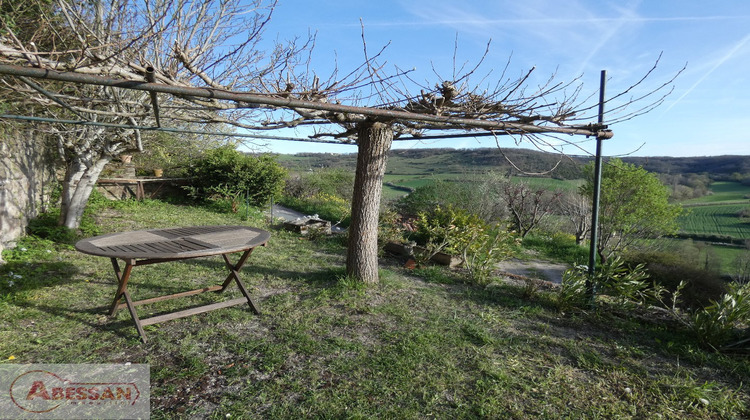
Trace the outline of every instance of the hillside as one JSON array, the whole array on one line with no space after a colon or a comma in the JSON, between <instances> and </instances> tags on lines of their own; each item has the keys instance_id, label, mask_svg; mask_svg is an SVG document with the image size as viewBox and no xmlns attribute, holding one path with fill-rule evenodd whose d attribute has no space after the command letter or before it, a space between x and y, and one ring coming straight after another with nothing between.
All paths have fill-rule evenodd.
<instances>
[{"instance_id":1,"label":"hillside","mask_svg":"<svg viewBox=\"0 0 750 420\"><path fill-rule=\"evenodd\" d=\"M387 175L464 174L491 171L520 173L508 161L524 172L534 174L546 173L546 176L562 179L577 179L581 177L580 166L593 158L586 156L567 156L526 149L509 149L483 148L481 149L426 149L394 150L390 152L387 171ZM731 155L733 156L693 157L626 157L621 160L643 166L647 171L669 174L708 173L713 179L728 179L733 173L750 174L750 156ZM294 155L278 155L281 164L294 171L303 171L315 168L349 168L353 170L356 164L356 154L305 153Z\"/></svg>"},{"instance_id":2,"label":"hillside","mask_svg":"<svg viewBox=\"0 0 750 420\"><path fill-rule=\"evenodd\" d=\"M524 172L535 173L549 172L552 168L556 170L549 175L564 179L575 179L580 177L580 165L585 159L522 149L507 149L486 148L482 149L426 149L390 150L387 171L387 175L464 174L491 171L507 172L514 169L509 161ZM356 163L356 154L303 153L294 155L278 155L278 161L292 171L305 171L316 168L348 168L354 170Z\"/></svg>"}]
</instances>

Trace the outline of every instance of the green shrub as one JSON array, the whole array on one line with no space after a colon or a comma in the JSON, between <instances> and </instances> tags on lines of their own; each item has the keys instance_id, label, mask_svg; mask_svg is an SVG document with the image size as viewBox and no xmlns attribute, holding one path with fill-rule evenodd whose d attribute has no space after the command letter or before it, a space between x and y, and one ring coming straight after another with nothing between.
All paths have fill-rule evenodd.
<instances>
[{"instance_id":1,"label":"green shrub","mask_svg":"<svg viewBox=\"0 0 750 420\"><path fill-rule=\"evenodd\" d=\"M588 248L576 244L575 237L576 236L562 233L557 233L550 235L532 233L523 238L523 244L524 248L530 249L538 251L548 258L569 263L579 264L586 263L589 258L589 252Z\"/></svg>"},{"instance_id":2,"label":"green shrub","mask_svg":"<svg viewBox=\"0 0 750 420\"><path fill-rule=\"evenodd\" d=\"M560 289L556 297L556 303L559 310L564 311L573 308L577 308L585 306L589 301L588 290L586 281L588 277L588 267L579 265L564 272L563 275Z\"/></svg>"},{"instance_id":3,"label":"green shrub","mask_svg":"<svg viewBox=\"0 0 750 420\"><path fill-rule=\"evenodd\" d=\"M352 199L354 180L354 174L350 171L338 168L324 169L308 173L294 175L287 178L284 189L284 195L300 199L309 198L321 194L332 195L348 201Z\"/></svg>"},{"instance_id":4,"label":"green shrub","mask_svg":"<svg viewBox=\"0 0 750 420\"><path fill-rule=\"evenodd\" d=\"M471 203L476 202L475 198L477 190L471 183L461 182L455 182L435 180L423 186L416 188L415 191L400 199L395 204L395 209L400 213L408 217L415 217L421 213L429 212L439 206L445 207L450 206L454 208L461 208L471 212Z\"/></svg>"},{"instance_id":5,"label":"green shrub","mask_svg":"<svg viewBox=\"0 0 750 420\"><path fill-rule=\"evenodd\" d=\"M389 208L382 208L379 214L378 235L378 248L382 251L385 245L390 242L401 242L404 238L404 232L401 226L399 214Z\"/></svg>"},{"instance_id":6,"label":"green shrub","mask_svg":"<svg viewBox=\"0 0 750 420\"><path fill-rule=\"evenodd\" d=\"M439 206L429 213L423 212L419 214L416 224L418 237L425 250L416 254L418 264L423 265L438 253L442 252L461 256L470 280L475 283L482 284L488 283L495 264L512 256L516 242L515 234L506 230L491 226L485 222L478 216L461 209L457 209L450 206L444 208Z\"/></svg>"},{"instance_id":7,"label":"green shrub","mask_svg":"<svg viewBox=\"0 0 750 420\"><path fill-rule=\"evenodd\" d=\"M696 335L700 343L715 350L727 349L744 343L747 349L750 338L741 339L740 329L745 328L745 335L747 335L747 329L750 325L750 283L742 285L734 284L729 287L729 291L720 298L704 308L693 313L688 319L688 324Z\"/></svg>"},{"instance_id":8,"label":"green shrub","mask_svg":"<svg viewBox=\"0 0 750 420\"><path fill-rule=\"evenodd\" d=\"M496 226L492 229L484 229L475 231L472 239L464 249L461 254L470 279L475 283L480 284L484 284L488 283L497 263L511 258L515 253L514 251L520 240L514 233Z\"/></svg>"},{"instance_id":9,"label":"green shrub","mask_svg":"<svg viewBox=\"0 0 750 420\"><path fill-rule=\"evenodd\" d=\"M301 198L286 196L282 198L281 203L285 206L293 209L308 215L312 215L316 214L322 219L327 220L344 227L349 225L351 217L351 206L350 202L334 195L324 193L320 193L313 196L305 198Z\"/></svg>"},{"instance_id":10,"label":"green shrub","mask_svg":"<svg viewBox=\"0 0 750 420\"><path fill-rule=\"evenodd\" d=\"M487 229L487 224L477 216L449 205L445 207L438 206L429 212L420 212L416 221L416 230L415 238L419 244L424 245L428 250L429 258L440 252L459 254L476 237L477 233Z\"/></svg>"},{"instance_id":11,"label":"green shrub","mask_svg":"<svg viewBox=\"0 0 750 420\"><path fill-rule=\"evenodd\" d=\"M192 178L191 185L187 187L191 197L203 200L231 200L232 208L236 212L238 203L246 195L252 205L261 205L267 203L270 199L280 194L283 188L286 170L282 167L269 155L254 156L243 154L230 146L226 146L209 151L202 156L189 171L188 175Z\"/></svg>"},{"instance_id":12,"label":"green shrub","mask_svg":"<svg viewBox=\"0 0 750 420\"><path fill-rule=\"evenodd\" d=\"M39 215L35 218L30 220L26 229L27 233L36 237L46 239L58 243L67 243L72 244L80 237L75 231L64 226L58 226L59 210L53 212L43 213Z\"/></svg>"},{"instance_id":13,"label":"green shrub","mask_svg":"<svg viewBox=\"0 0 750 420\"><path fill-rule=\"evenodd\" d=\"M614 257L598 268L592 277L588 274L588 266L580 265L564 272L560 292L558 296L558 308L563 309L583 306L588 302L589 298L587 286L588 279L596 294L605 294L614 298L617 304L626 306L632 303L641 304L650 301L660 301L664 289L648 281L649 276L643 265L639 265L632 268L627 266L620 257Z\"/></svg>"},{"instance_id":14,"label":"green shrub","mask_svg":"<svg viewBox=\"0 0 750 420\"><path fill-rule=\"evenodd\" d=\"M25 231L30 235L49 240L53 242L71 244L83 237L95 236L101 233L101 229L97 224L93 216L101 213L102 209L118 204L128 202L126 201L113 201L109 200L96 189L93 189L90 196L78 229L70 229L64 226L59 226L60 208L58 207L53 208L46 212L40 214L35 218L30 220ZM59 201L59 193L54 193L52 197L53 201Z\"/></svg>"},{"instance_id":15,"label":"green shrub","mask_svg":"<svg viewBox=\"0 0 750 420\"><path fill-rule=\"evenodd\" d=\"M206 137L190 134L179 134L163 132L143 132L142 137L144 145L144 151L133 155L132 161L139 176L154 176L154 169L163 169L164 176L175 177L181 177L188 176L191 167L201 156L204 152L226 144L226 140L214 137Z\"/></svg>"}]
</instances>

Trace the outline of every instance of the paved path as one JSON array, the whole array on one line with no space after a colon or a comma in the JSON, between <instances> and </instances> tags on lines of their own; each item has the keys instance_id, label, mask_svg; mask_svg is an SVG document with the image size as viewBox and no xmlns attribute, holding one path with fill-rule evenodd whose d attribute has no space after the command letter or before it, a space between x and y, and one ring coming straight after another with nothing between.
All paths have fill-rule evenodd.
<instances>
[{"instance_id":1,"label":"paved path","mask_svg":"<svg viewBox=\"0 0 750 420\"><path fill-rule=\"evenodd\" d=\"M283 206L276 204L274 204L272 208L272 217L275 219L282 219L286 221L292 221L309 217L311 216ZM337 226L332 226L331 230L334 233L338 233L343 232L347 229Z\"/></svg>"},{"instance_id":2,"label":"paved path","mask_svg":"<svg viewBox=\"0 0 750 420\"><path fill-rule=\"evenodd\" d=\"M304 214L295 210L284 207L277 204L274 204L272 208L272 215L273 219L280 218L286 221L291 221L308 216Z\"/></svg>"},{"instance_id":3,"label":"paved path","mask_svg":"<svg viewBox=\"0 0 750 420\"><path fill-rule=\"evenodd\" d=\"M543 280L558 284L562 283L562 274L570 267L565 264L539 260L524 260L512 259L499 263L497 266L498 270L512 274L522 276Z\"/></svg>"}]
</instances>

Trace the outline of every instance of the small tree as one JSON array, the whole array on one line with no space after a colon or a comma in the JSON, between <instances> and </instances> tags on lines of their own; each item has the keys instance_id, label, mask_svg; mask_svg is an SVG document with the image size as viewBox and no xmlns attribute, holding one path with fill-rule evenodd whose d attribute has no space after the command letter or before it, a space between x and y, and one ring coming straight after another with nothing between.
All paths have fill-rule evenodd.
<instances>
[{"instance_id":1,"label":"small tree","mask_svg":"<svg viewBox=\"0 0 750 420\"><path fill-rule=\"evenodd\" d=\"M654 174L650 173L641 167L626 163L618 159L611 159L603 166L602 175L599 224L599 237L597 245L597 252L603 262L617 251L621 251L641 239L652 238L676 233L678 228L676 220L682 211L681 206L669 204L669 191ZM588 164L584 169L587 181L581 188L581 193L587 197L593 197L593 164Z\"/></svg>"}]
</instances>

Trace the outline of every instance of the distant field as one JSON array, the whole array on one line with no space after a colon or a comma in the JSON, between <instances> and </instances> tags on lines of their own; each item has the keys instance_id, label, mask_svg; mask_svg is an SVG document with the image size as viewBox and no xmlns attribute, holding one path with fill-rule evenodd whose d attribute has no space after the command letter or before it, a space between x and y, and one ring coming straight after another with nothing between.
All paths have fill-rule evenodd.
<instances>
[{"instance_id":1,"label":"distant field","mask_svg":"<svg viewBox=\"0 0 750 420\"><path fill-rule=\"evenodd\" d=\"M708 203L715 203L731 201L733 202L745 200L750 205L750 200L746 197L750 196L750 186L746 186L736 182L715 182L709 187L713 194L698 198L684 201L682 204L686 205Z\"/></svg>"},{"instance_id":2,"label":"distant field","mask_svg":"<svg viewBox=\"0 0 750 420\"><path fill-rule=\"evenodd\" d=\"M742 239L750 239L750 222L744 221L737 216L738 212L745 208L750 207L750 199L744 198L750 195L750 187L734 182L716 182L710 186L712 194L707 196L682 202L688 213L678 220L682 232L695 234L708 235L717 234Z\"/></svg>"},{"instance_id":3,"label":"distant field","mask_svg":"<svg viewBox=\"0 0 750 420\"><path fill-rule=\"evenodd\" d=\"M692 207L688 208L689 213L678 220L682 230L687 233L705 234L707 235L714 234L731 236L737 238L750 239L750 222L743 222L736 214L744 208L750 206L750 204L736 204L732 205L719 205Z\"/></svg>"},{"instance_id":4,"label":"distant field","mask_svg":"<svg viewBox=\"0 0 750 420\"><path fill-rule=\"evenodd\" d=\"M705 261L706 255L705 253L709 248L711 253L710 258L717 258L719 268L722 274L729 275L733 275L737 271L734 264L736 259L741 256L745 255L748 251L747 249L739 246L728 246L713 244L707 244L707 247L701 250L698 259ZM666 248L679 252L681 246L685 243L685 239L661 238L656 241Z\"/></svg>"}]
</instances>

